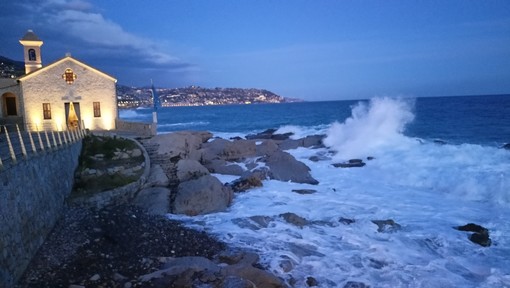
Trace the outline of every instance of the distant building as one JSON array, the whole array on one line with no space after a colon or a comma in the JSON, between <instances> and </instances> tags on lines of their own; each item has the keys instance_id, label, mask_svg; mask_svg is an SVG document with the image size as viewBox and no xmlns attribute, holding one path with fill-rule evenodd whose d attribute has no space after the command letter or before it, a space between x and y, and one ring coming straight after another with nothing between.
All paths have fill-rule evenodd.
<instances>
[{"instance_id":1,"label":"distant building","mask_svg":"<svg viewBox=\"0 0 510 288\"><path fill-rule=\"evenodd\" d=\"M68 54L63 58L46 66L42 66L41 47L43 43L31 29L19 40L24 50L25 74L15 79L0 79L0 125L17 124L29 130L53 129L60 130L79 126L90 130L111 130L115 128L118 115L116 91L116 79L86 64L75 59Z\"/></svg>"}]
</instances>

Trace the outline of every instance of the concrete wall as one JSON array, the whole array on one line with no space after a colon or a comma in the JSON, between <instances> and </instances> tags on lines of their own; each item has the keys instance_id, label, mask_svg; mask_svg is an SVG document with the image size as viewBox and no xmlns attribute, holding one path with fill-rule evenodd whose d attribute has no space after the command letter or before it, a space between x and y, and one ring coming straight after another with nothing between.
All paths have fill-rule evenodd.
<instances>
[{"instance_id":1,"label":"concrete wall","mask_svg":"<svg viewBox=\"0 0 510 288\"><path fill-rule=\"evenodd\" d=\"M77 167L82 145L80 141L69 146L59 150L33 156L27 161L22 161L6 170L0 172L0 287L12 287L16 281L22 274L42 243L60 216L64 206L64 200L71 192L74 179L74 172Z\"/></svg>"}]
</instances>

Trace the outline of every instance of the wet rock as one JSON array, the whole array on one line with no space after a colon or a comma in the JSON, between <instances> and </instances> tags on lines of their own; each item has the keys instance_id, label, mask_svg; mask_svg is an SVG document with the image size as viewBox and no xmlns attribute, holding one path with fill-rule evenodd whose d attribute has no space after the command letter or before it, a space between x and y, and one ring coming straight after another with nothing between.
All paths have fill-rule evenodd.
<instances>
[{"instance_id":1,"label":"wet rock","mask_svg":"<svg viewBox=\"0 0 510 288\"><path fill-rule=\"evenodd\" d=\"M294 213L288 212L278 215L283 218L284 218L285 221L301 228L304 226L309 224L309 221L304 218L297 215Z\"/></svg>"},{"instance_id":2,"label":"wet rock","mask_svg":"<svg viewBox=\"0 0 510 288\"><path fill-rule=\"evenodd\" d=\"M223 280L220 287L225 288L257 288L255 284L249 280L234 276L229 276L224 279Z\"/></svg>"},{"instance_id":3,"label":"wet rock","mask_svg":"<svg viewBox=\"0 0 510 288\"><path fill-rule=\"evenodd\" d=\"M314 287L318 286L318 284L317 280L313 277L309 276L310 277L307 277L306 283L308 286L309 287Z\"/></svg>"},{"instance_id":4,"label":"wet rock","mask_svg":"<svg viewBox=\"0 0 510 288\"><path fill-rule=\"evenodd\" d=\"M257 140L264 139L281 140L285 140L287 139L294 134L290 132L282 134L273 134L278 130L274 129L268 129L258 134L251 134L246 136L245 138L248 139L259 139Z\"/></svg>"},{"instance_id":5,"label":"wet rock","mask_svg":"<svg viewBox=\"0 0 510 288\"><path fill-rule=\"evenodd\" d=\"M343 224L348 225L355 223L355 220L347 218L341 217L339 220L339 222Z\"/></svg>"},{"instance_id":6,"label":"wet rock","mask_svg":"<svg viewBox=\"0 0 510 288\"><path fill-rule=\"evenodd\" d=\"M241 228L247 228L255 231L263 228L267 228L270 222L273 221L273 218L268 216L262 216L256 215L258 216L253 216L246 218L238 218L232 219L232 222Z\"/></svg>"},{"instance_id":7,"label":"wet rock","mask_svg":"<svg viewBox=\"0 0 510 288\"><path fill-rule=\"evenodd\" d=\"M317 185L319 182L311 176L310 172L310 168L303 163L295 159L293 156L286 152L278 151L264 158L263 160L269 168L269 177L272 179L284 181L289 181L297 183L304 183L308 184Z\"/></svg>"},{"instance_id":8,"label":"wet rock","mask_svg":"<svg viewBox=\"0 0 510 288\"><path fill-rule=\"evenodd\" d=\"M489 232L487 228L484 227L477 224L472 223L468 223L468 224L462 226L458 226L454 228L460 231L473 232L475 232L469 236L469 240L484 247L488 247L491 246L492 242L489 236Z\"/></svg>"},{"instance_id":9,"label":"wet rock","mask_svg":"<svg viewBox=\"0 0 510 288\"><path fill-rule=\"evenodd\" d=\"M235 192L244 192L250 189L258 187L262 187L263 185L261 181L258 177L252 176L251 177L243 178L238 179L228 184L229 187Z\"/></svg>"},{"instance_id":10,"label":"wet rock","mask_svg":"<svg viewBox=\"0 0 510 288\"><path fill-rule=\"evenodd\" d=\"M293 189L292 192L293 192L304 195L307 194L313 194L317 192L316 190L312 189Z\"/></svg>"},{"instance_id":11,"label":"wet rock","mask_svg":"<svg viewBox=\"0 0 510 288\"><path fill-rule=\"evenodd\" d=\"M96 274L92 276L89 280L92 281L97 281L101 278L99 274Z\"/></svg>"},{"instance_id":12,"label":"wet rock","mask_svg":"<svg viewBox=\"0 0 510 288\"><path fill-rule=\"evenodd\" d=\"M361 159L351 159L346 162L340 163L336 163L332 164L334 167L339 168L347 168L362 167L366 165Z\"/></svg>"},{"instance_id":13,"label":"wet rock","mask_svg":"<svg viewBox=\"0 0 510 288\"><path fill-rule=\"evenodd\" d=\"M370 286L362 282L349 281L342 287L345 288L370 288Z\"/></svg>"},{"instance_id":14,"label":"wet rock","mask_svg":"<svg viewBox=\"0 0 510 288\"><path fill-rule=\"evenodd\" d=\"M289 243L288 246L291 252L295 254L297 256L301 258L303 257L310 256L324 257L325 255L319 252L318 252L316 247L308 244Z\"/></svg>"},{"instance_id":15,"label":"wet rock","mask_svg":"<svg viewBox=\"0 0 510 288\"><path fill-rule=\"evenodd\" d=\"M230 163L222 159L215 159L205 163L204 166L212 173L222 174L227 175L233 175L240 176L242 175L244 171L242 167L236 164Z\"/></svg>"},{"instance_id":16,"label":"wet rock","mask_svg":"<svg viewBox=\"0 0 510 288\"><path fill-rule=\"evenodd\" d=\"M172 206L172 212L178 214L185 214L191 216L210 213L214 212L223 211L230 205L232 198L233 192L229 187L225 186L216 178L210 175L205 175L200 178L180 183L177 190Z\"/></svg>"},{"instance_id":17,"label":"wet rock","mask_svg":"<svg viewBox=\"0 0 510 288\"><path fill-rule=\"evenodd\" d=\"M250 265L240 264L233 265L227 266L222 269L222 273L228 276L232 276L248 280L253 283L255 287L259 287L276 288L285 287L285 285L280 279L273 275L263 270L254 267Z\"/></svg>"},{"instance_id":18,"label":"wet rock","mask_svg":"<svg viewBox=\"0 0 510 288\"><path fill-rule=\"evenodd\" d=\"M259 156L266 156L271 154L279 150L280 149L276 143L272 140L268 140L264 141L260 144L256 146L256 155Z\"/></svg>"},{"instance_id":19,"label":"wet rock","mask_svg":"<svg viewBox=\"0 0 510 288\"><path fill-rule=\"evenodd\" d=\"M279 264L280 268L286 273L287 273L293 270L295 265L295 262L290 259L286 258L287 259L282 259Z\"/></svg>"},{"instance_id":20,"label":"wet rock","mask_svg":"<svg viewBox=\"0 0 510 288\"><path fill-rule=\"evenodd\" d=\"M393 220L392 219L389 219L385 220L372 220L371 222L377 225L378 227L378 232L391 233L395 232L401 229L401 226Z\"/></svg>"}]
</instances>

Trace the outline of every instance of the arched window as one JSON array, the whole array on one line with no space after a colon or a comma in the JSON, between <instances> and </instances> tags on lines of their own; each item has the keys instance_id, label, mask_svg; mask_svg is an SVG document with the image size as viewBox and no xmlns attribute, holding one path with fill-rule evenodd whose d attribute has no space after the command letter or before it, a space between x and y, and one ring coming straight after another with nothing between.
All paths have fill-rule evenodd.
<instances>
[{"instance_id":1,"label":"arched window","mask_svg":"<svg viewBox=\"0 0 510 288\"><path fill-rule=\"evenodd\" d=\"M29 49L28 51L29 61L36 61L36 53L34 49Z\"/></svg>"}]
</instances>

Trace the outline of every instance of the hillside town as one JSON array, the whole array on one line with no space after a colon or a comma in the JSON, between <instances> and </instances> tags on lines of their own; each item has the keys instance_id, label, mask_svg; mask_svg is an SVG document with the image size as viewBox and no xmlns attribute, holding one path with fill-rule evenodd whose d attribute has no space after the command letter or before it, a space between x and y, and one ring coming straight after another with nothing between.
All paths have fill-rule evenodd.
<instances>
[{"instance_id":1,"label":"hillside town","mask_svg":"<svg viewBox=\"0 0 510 288\"><path fill-rule=\"evenodd\" d=\"M205 88L197 86L191 86L183 88L162 88L156 89L162 107L183 106L225 105L236 104L282 103L289 102L296 102L299 100L286 98L280 96L272 92L263 89L219 88ZM118 85L117 90L118 102L119 108L128 108L145 107L153 105L152 95L149 88L141 88Z\"/></svg>"},{"instance_id":2,"label":"hillside town","mask_svg":"<svg viewBox=\"0 0 510 288\"><path fill-rule=\"evenodd\" d=\"M162 107L183 106L227 105L234 104L249 104L298 102L302 100L288 98L280 96L268 90L251 88L247 89L237 88L206 88L198 86L191 86L182 88L160 88L156 89ZM150 87L137 87L121 85L118 84L116 89L118 106L120 108L127 108L148 107L153 106L153 101ZM14 79L24 74L24 63L20 61L16 61L0 56L0 78L9 78Z\"/></svg>"}]
</instances>

